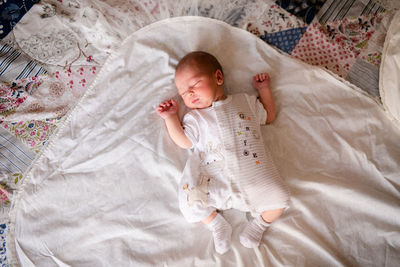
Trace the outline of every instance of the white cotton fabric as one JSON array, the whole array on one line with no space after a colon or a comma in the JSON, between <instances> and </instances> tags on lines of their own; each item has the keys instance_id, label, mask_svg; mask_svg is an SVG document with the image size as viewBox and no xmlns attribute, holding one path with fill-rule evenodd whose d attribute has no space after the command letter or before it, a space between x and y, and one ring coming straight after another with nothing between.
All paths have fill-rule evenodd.
<instances>
[{"instance_id":1,"label":"white cotton fabric","mask_svg":"<svg viewBox=\"0 0 400 267\"><path fill-rule=\"evenodd\" d=\"M400 128L400 11L397 11L393 18L388 30L382 56L382 62L380 68L380 95L383 104Z\"/></svg>"},{"instance_id":2,"label":"white cotton fabric","mask_svg":"<svg viewBox=\"0 0 400 267\"><path fill-rule=\"evenodd\" d=\"M94 84L62 123L53 137L24 177L23 185L16 194L11 214L10 234L7 243L8 260L23 266L313 266L396 266L400 260L400 192L400 130L388 119L380 106L368 97L319 68L305 64L281 54L251 34L214 20L195 17L184 17L157 22L136 32L122 43L120 49L107 60ZM188 224L180 212L178 206L178 184L189 153L180 149L170 140L163 121L154 110L161 101L178 96L173 81L175 67L179 59L191 50L204 50L217 56L223 66L228 93L255 92L250 86L252 75L265 71L270 74L272 90L276 101L277 119L273 124L261 127L262 136L282 177L289 186L291 193L290 207L284 215L270 226L264 235L259 248L247 249L240 244L238 236L247 222L245 213L232 210L224 212L224 217L233 225L232 249L223 255L216 254L210 232L200 224ZM180 109L180 116L187 111Z\"/></svg>"},{"instance_id":3,"label":"white cotton fabric","mask_svg":"<svg viewBox=\"0 0 400 267\"><path fill-rule=\"evenodd\" d=\"M30 92L28 98L15 109L13 113L7 115L7 120L12 121L41 120L61 117L74 106L95 78L93 72L98 73L110 53L119 47L122 41L135 31L154 22L169 18L181 16L204 16L220 20L243 29L256 21L261 21L263 17L272 17L272 23L268 26L277 30L282 22L267 12L276 4L273 0L176 0L80 0L66 1L42 0L36 2L13 28L11 32L2 41L19 50L26 58L25 66L31 61L43 67L50 75L40 76L42 84ZM62 89L63 94L55 96L51 94L54 84ZM301 21L293 16L290 20L290 25L305 25ZM10 82L14 79L8 75L9 67L6 73L2 73L2 77Z\"/></svg>"},{"instance_id":4,"label":"white cotton fabric","mask_svg":"<svg viewBox=\"0 0 400 267\"><path fill-rule=\"evenodd\" d=\"M216 147L221 143L221 137L218 128L218 122L215 110L215 106L227 104L232 100L232 95L228 95L227 99L213 103L212 107L199 110L193 110L189 112L184 116L182 124L183 124L185 133L192 143L192 147L202 152L211 152L210 150L216 151L208 146L209 141ZM257 118L260 125L266 124L267 113L260 101L258 101L255 95L243 94L244 98L244 104L249 105ZM204 158L206 164L219 159L212 156L210 159Z\"/></svg>"},{"instance_id":5,"label":"white cotton fabric","mask_svg":"<svg viewBox=\"0 0 400 267\"><path fill-rule=\"evenodd\" d=\"M215 209L224 210L232 208L251 213L255 216L260 216L263 211L288 207L289 193L287 187L281 179L268 150L264 145L260 130L260 124L265 125L267 114L262 104L254 95L242 94L234 94L221 101L215 102L208 108L193 110L186 114L183 120L183 125L185 133L192 142L194 151L190 156L185 167L179 189L179 198L181 211L189 222L198 222L207 218Z\"/></svg>"}]
</instances>

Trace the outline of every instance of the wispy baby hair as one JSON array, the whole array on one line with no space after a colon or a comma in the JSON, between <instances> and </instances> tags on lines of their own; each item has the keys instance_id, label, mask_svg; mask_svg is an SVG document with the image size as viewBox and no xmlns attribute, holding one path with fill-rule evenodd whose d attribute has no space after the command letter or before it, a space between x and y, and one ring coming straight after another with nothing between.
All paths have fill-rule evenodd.
<instances>
[{"instance_id":1,"label":"wispy baby hair","mask_svg":"<svg viewBox=\"0 0 400 267\"><path fill-rule=\"evenodd\" d=\"M211 74L214 74L217 70L221 70L221 72L223 72L222 67L218 60L212 55L206 52L202 51L195 51L189 53L182 58L179 62L176 68L176 72L177 72L187 66L192 64L196 64L203 69L204 69Z\"/></svg>"}]
</instances>

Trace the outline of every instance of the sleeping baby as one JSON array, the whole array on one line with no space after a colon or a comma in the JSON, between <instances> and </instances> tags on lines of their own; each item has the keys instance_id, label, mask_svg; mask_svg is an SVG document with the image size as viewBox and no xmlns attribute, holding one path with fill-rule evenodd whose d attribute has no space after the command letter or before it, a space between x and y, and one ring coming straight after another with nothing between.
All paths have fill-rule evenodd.
<instances>
[{"instance_id":1,"label":"sleeping baby","mask_svg":"<svg viewBox=\"0 0 400 267\"><path fill-rule=\"evenodd\" d=\"M230 249L232 227L218 211L232 208L251 213L254 218L246 225L239 238L242 245L249 248L258 246L267 227L274 221L280 217L289 204L289 195L288 188L281 179L270 155L264 146L259 125L273 122L275 118L275 106L270 87L270 75L263 73L253 76L253 85L259 93L259 100L254 96L243 94L226 95L223 88L224 78L222 67L215 57L205 52L197 51L188 54L180 60L175 73L175 82L179 93L187 107L191 109L184 117L182 123L178 118L178 103L172 99L161 103L157 108L157 112L164 120L171 139L182 148L193 148L193 152L187 161L179 189L179 206L187 222L203 222L212 232L216 251L222 255Z\"/></svg>"}]
</instances>

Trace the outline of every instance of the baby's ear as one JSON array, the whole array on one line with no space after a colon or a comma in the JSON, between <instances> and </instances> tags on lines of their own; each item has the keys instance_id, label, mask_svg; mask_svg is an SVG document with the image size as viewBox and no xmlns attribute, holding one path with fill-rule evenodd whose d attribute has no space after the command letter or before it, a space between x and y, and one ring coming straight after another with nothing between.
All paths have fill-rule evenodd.
<instances>
[{"instance_id":1,"label":"baby's ear","mask_svg":"<svg viewBox=\"0 0 400 267\"><path fill-rule=\"evenodd\" d=\"M216 69L215 76L216 80L218 85L222 85L224 81L224 77L222 72L219 68L217 71Z\"/></svg>"}]
</instances>

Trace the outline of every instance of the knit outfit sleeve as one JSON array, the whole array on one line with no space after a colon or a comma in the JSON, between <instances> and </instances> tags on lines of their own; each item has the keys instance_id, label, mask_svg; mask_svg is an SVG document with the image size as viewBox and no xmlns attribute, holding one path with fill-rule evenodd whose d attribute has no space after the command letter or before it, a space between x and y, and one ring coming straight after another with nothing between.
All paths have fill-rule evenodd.
<instances>
[{"instance_id":1,"label":"knit outfit sleeve","mask_svg":"<svg viewBox=\"0 0 400 267\"><path fill-rule=\"evenodd\" d=\"M196 115L193 111L191 111L185 115L183 119L182 124L184 131L185 134L192 143L192 148L198 144L200 135L200 129L198 119Z\"/></svg>"},{"instance_id":2,"label":"knit outfit sleeve","mask_svg":"<svg viewBox=\"0 0 400 267\"><path fill-rule=\"evenodd\" d=\"M246 98L250 107L252 111L256 115L257 119L258 120L260 125L264 125L266 124L267 116L267 112L264 107L263 105L255 95L247 95L246 93Z\"/></svg>"}]
</instances>

